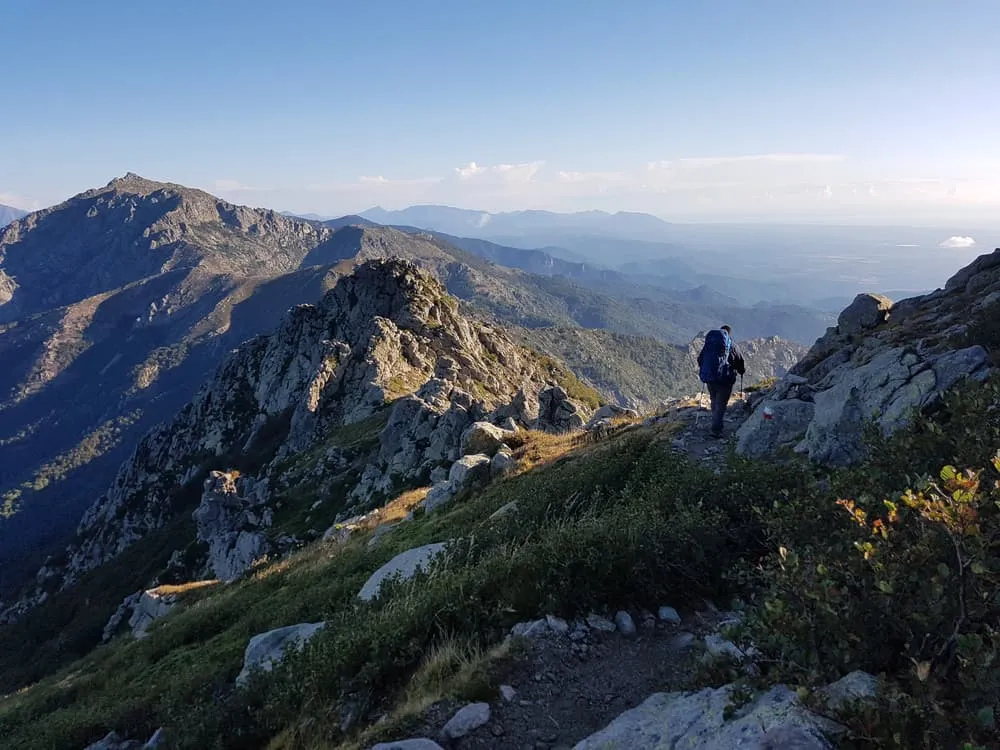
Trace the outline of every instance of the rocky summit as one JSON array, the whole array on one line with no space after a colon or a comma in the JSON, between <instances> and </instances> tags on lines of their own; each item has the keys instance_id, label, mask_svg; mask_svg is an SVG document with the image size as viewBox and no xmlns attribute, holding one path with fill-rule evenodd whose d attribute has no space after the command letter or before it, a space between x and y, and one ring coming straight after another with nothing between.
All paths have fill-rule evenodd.
<instances>
[{"instance_id":1,"label":"rocky summit","mask_svg":"<svg viewBox=\"0 0 1000 750\"><path fill-rule=\"evenodd\" d=\"M437 470L449 470L471 443L466 430L478 423L508 423L513 427L559 431L583 427L592 408L571 398L559 384L569 373L513 343L502 329L471 321L459 313L457 303L434 278L404 260L367 261L342 280L316 305L301 305L288 313L274 333L257 337L236 350L177 417L146 434L109 489L85 514L63 562L44 567L36 590L7 613L8 620L78 580L83 573L109 561L180 515L195 520L197 538L185 540L173 553L163 575L184 580L205 577L233 580L260 558L286 551L302 541L275 531L288 490L307 480L321 486L328 520L383 502L404 487L421 485ZM316 539L324 528L313 527L305 536ZM188 544L200 545L197 555L184 551Z\"/></svg>"},{"instance_id":2,"label":"rocky summit","mask_svg":"<svg viewBox=\"0 0 1000 750\"><path fill-rule=\"evenodd\" d=\"M940 398L950 388L964 379L982 382L989 377L998 363L977 340L994 324L1000 303L1000 249L979 259L952 277L943 289L896 303L881 295L861 294L840 315L836 326L831 328L769 393L759 400L751 416L738 432L737 449L748 456L763 456L789 448L819 462L842 465L856 462L864 456L862 433L867 424L875 424L883 435L889 435Z\"/></svg>"}]
</instances>

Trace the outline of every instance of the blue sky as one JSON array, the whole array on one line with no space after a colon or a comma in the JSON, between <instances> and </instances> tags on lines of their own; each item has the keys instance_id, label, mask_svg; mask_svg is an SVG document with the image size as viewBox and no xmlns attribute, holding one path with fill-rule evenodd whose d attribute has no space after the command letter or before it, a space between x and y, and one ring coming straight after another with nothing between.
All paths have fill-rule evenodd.
<instances>
[{"instance_id":1,"label":"blue sky","mask_svg":"<svg viewBox=\"0 0 1000 750\"><path fill-rule=\"evenodd\" d=\"M1000 220L999 60L995 40L1000 4L994 0L774 0L590 2L586 0L273 2L223 0L163 3L0 0L4 31L0 60L6 83L0 126L0 201L31 208L51 203L128 171L205 188L237 202L334 215L378 204L389 207L432 201L497 211L521 208L644 210L672 219Z\"/></svg>"}]
</instances>

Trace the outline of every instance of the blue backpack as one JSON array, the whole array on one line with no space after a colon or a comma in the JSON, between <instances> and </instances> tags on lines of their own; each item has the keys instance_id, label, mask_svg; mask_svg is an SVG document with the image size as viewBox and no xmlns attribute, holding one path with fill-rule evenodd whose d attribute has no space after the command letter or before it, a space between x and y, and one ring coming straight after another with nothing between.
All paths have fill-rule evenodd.
<instances>
[{"instance_id":1,"label":"blue backpack","mask_svg":"<svg viewBox=\"0 0 1000 750\"><path fill-rule=\"evenodd\" d=\"M731 347L731 339L725 331L720 329L709 331L705 338L705 342L702 351L700 371L700 379L703 383L728 382L732 380L732 368L729 362Z\"/></svg>"}]
</instances>

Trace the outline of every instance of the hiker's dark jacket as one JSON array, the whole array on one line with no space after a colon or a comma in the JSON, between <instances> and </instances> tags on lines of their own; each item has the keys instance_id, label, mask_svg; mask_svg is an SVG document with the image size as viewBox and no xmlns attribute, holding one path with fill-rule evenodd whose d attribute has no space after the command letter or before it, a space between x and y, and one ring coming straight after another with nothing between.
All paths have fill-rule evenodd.
<instances>
[{"instance_id":1,"label":"hiker's dark jacket","mask_svg":"<svg viewBox=\"0 0 1000 750\"><path fill-rule=\"evenodd\" d=\"M732 385L736 382L737 376L745 374L745 361L735 342L731 340L730 351L728 361L730 368L730 377L725 381L728 385ZM697 361L699 368L701 367L704 353L704 345L698 355Z\"/></svg>"}]
</instances>

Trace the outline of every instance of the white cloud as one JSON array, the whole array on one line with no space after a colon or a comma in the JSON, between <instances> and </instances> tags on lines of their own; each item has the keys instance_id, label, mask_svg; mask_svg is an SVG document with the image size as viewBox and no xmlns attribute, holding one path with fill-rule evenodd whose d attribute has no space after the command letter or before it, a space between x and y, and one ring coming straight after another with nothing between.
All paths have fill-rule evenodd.
<instances>
[{"instance_id":1,"label":"white cloud","mask_svg":"<svg viewBox=\"0 0 1000 750\"><path fill-rule=\"evenodd\" d=\"M214 183L214 189L219 191L230 192L240 192L265 190L265 188L254 187L233 179L216 179Z\"/></svg>"},{"instance_id":2,"label":"white cloud","mask_svg":"<svg viewBox=\"0 0 1000 750\"><path fill-rule=\"evenodd\" d=\"M976 242L974 238L967 236L953 236L941 242L939 246L943 248L954 249L963 249L970 248L976 245Z\"/></svg>"},{"instance_id":3,"label":"white cloud","mask_svg":"<svg viewBox=\"0 0 1000 750\"><path fill-rule=\"evenodd\" d=\"M485 166L472 162L462 167L454 168L453 173L460 181L488 181L504 183L526 183L532 181L544 165L544 161L534 161L517 164L504 163L490 166Z\"/></svg>"}]
</instances>

